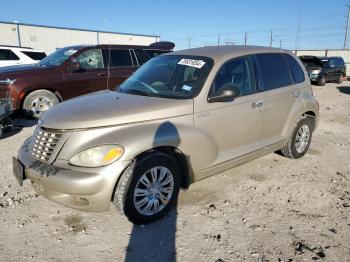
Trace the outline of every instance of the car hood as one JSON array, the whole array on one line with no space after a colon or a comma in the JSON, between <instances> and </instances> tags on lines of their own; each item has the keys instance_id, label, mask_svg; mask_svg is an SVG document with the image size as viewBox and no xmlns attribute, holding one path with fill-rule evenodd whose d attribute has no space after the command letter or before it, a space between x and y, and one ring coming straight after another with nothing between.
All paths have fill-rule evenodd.
<instances>
[{"instance_id":1,"label":"car hood","mask_svg":"<svg viewBox=\"0 0 350 262\"><path fill-rule=\"evenodd\" d=\"M127 94L107 90L93 93L69 100L57 105L46 112L38 122L43 127L51 129L61 129L66 130L92 128L119 125L174 117L193 113L193 99L170 99L155 97L151 97Z\"/></svg>"},{"instance_id":2,"label":"car hood","mask_svg":"<svg viewBox=\"0 0 350 262\"><path fill-rule=\"evenodd\" d=\"M12 66L0 67L0 78L11 77L17 78L18 76L31 75L34 73L42 74L44 70L45 72L51 68L49 67L38 66L37 64L31 64L29 65L16 65Z\"/></svg>"}]
</instances>

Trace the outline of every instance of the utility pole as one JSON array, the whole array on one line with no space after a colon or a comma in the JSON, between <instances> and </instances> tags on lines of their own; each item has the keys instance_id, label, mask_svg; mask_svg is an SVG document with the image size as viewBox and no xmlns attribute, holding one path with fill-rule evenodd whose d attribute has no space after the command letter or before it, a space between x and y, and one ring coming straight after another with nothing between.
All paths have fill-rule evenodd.
<instances>
[{"instance_id":1,"label":"utility pole","mask_svg":"<svg viewBox=\"0 0 350 262\"><path fill-rule=\"evenodd\" d=\"M282 40L280 40L280 48L282 48Z\"/></svg>"},{"instance_id":2,"label":"utility pole","mask_svg":"<svg viewBox=\"0 0 350 262\"><path fill-rule=\"evenodd\" d=\"M347 18L346 29L344 38L344 42L343 49L345 49L347 45L347 40L348 34L349 24L350 10L350 6L348 6L348 11Z\"/></svg>"},{"instance_id":3,"label":"utility pole","mask_svg":"<svg viewBox=\"0 0 350 262\"><path fill-rule=\"evenodd\" d=\"M191 48L191 37L188 37L188 48Z\"/></svg>"},{"instance_id":4,"label":"utility pole","mask_svg":"<svg viewBox=\"0 0 350 262\"><path fill-rule=\"evenodd\" d=\"M218 34L217 43L218 47L220 44L220 34Z\"/></svg>"},{"instance_id":5,"label":"utility pole","mask_svg":"<svg viewBox=\"0 0 350 262\"><path fill-rule=\"evenodd\" d=\"M273 37L273 30L271 30L270 33L270 47L272 47Z\"/></svg>"},{"instance_id":6,"label":"utility pole","mask_svg":"<svg viewBox=\"0 0 350 262\"><path fill-rule=\"evenodd\" d=\"M244 44L246 47L247 43L247 39L248 35L246 31L244 34Z\"/></svg>"}]
</instances>

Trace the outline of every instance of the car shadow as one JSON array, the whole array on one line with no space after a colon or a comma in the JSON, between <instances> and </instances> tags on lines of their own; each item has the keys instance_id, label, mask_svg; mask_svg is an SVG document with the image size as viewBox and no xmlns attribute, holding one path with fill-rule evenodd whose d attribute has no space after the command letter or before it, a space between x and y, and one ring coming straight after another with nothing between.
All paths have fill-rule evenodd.
<instances>
[{"instance_id":1,"label":"car shadow","mask_svg":"<svg viewBox=\"0 0 350 262\"><path fill-rule=\"evenodd\" d=\"M176 233L177 211L177 200L176 202L171 210L164 218L144 226L134 225L132 229L128 245L126 251L125 262L136 262L140 261L145 262L156 262L167 261L176 262ZM170 122L163 122L157 129L154 136L153 147L156 147L162 144L166 141L176 148L180 145L180 137L176 127Z\"/></svg>"},{"instance_id":2,"label":"car shadow","mask_svg":"<svg viewBox=\"0 0 350 262\"><path fill-rule=\"evenodd\" d=\"M350 92L350 86L338 86L337 88L341 93L348 94L349 96Z\"/></svg>"},{"instance_id":3,"label":"car shadow","mask_svg":"<svg viewBox=\"0 0 350 262\"><path fill-rule=\"evenodd\" d=\"M5 125L4 132L1 138L2 139L4 139L15 135L22 131L24 128L28 128L37 125L37 120L33 119L28 119L24 118L19 115L15 114L14 114L9 117L9 118L4 120Z\"/></svg>"},{"instance_id":4,"label":"car shadow","mask_svg":"<svg viewBox=\"0 0 350 262\"><path fill-rule=\"evenodd\" d=\"M176 228L177 212L176 206L162 219L147 225L133 225L128 245L126 251L125 262L161 262L163 261L176 262L176 245L175 241L176 235Z\"/></svg>"}]
</instances>

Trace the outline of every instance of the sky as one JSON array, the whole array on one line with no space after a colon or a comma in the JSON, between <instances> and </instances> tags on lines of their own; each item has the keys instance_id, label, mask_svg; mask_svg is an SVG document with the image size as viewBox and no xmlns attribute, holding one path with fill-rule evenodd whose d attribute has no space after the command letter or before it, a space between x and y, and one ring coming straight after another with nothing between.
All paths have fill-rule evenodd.
<instances>
[{"instance_id":1,"label":"sky","mask_svg":"<svg viewBox=\"0 0 350 262\"><path fill-rule=\"evenodd\" d=\"M7 21L42 25L88 29L106 31L142 34L159 35L161 40L174 41L177 49L208 45L227 44L244 44L245 33L248 45L260 45L269 46L272 34L272 46L293 49L308 49L339 48L343 47L349 0L247 0L243 1L227 0L178 0L174 1L146 0L141 1L131 0L126 1L120 0L109 1L105 0L93 1L69 0L52 1L46 0L21 0L0 0L0 21ZM346 46L350 47L350 43Z\"/></svg>"}]
</instances>

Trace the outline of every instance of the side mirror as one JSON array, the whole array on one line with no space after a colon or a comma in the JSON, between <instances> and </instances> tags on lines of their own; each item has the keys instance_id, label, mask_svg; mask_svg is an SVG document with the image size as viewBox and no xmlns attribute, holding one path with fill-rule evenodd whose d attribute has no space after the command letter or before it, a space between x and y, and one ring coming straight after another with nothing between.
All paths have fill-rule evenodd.
<instances>
[{"instance_id":1,"label":"side mirror","mask_svg":"<svg viewBox=\"0 0 350 262\"><path fill-rule=\"evenodd\" d=\"M234 99L240 95L240 93L239 89L230 83L222 85L216 94L209 97L208 96L208 101L209 103L218 102L229 102L234 100Z\"/></svg>"},{"instance_id":2,"label":"side mirror","mask_svg":"<svg viewBox=\"0 0 350 262\"><path fill-rule=\"evenodd\" d=\"M71 61L68 65L68 71L71 72L82 72L84 70L79 62L75 61Z\"/></svg>"}]
</instances>

